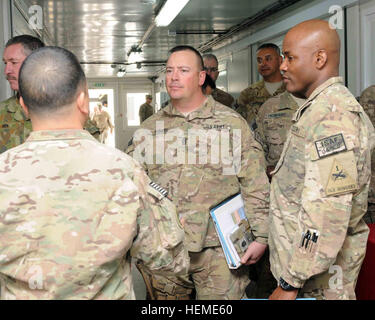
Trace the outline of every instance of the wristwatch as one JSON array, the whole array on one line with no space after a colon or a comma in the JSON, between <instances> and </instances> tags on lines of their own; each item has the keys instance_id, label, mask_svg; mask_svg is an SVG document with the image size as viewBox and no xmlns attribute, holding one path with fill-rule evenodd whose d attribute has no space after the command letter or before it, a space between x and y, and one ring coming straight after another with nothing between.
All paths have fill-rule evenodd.
<instances>
[{"instance_id":1,"label":"wristwatch","mask_svg":"<svg viewBox=\"0 0 375 320\"><path fill-rule=\"evenodd\" d=\"M283 290L288 291L299 290L299 289L294 287L286 282L283 278L280 277L280 282L279 280L280 286Z\"/></svg>"}]
</instances>

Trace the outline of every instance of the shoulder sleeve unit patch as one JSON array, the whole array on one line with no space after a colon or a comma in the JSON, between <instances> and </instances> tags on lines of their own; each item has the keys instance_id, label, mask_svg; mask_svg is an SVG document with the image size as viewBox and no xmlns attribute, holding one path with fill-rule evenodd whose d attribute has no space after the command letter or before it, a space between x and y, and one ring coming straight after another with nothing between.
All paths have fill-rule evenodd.
<instances>
[{"instance_id":1,"label":"shoulder sleeve unit patch","mask_svg":"<svg viewBox=\"0 0 375 320\"><path fill-rule=\"evenodd\" d=\"M340 152L347 151L347 147L344 139L343 134L340 133L317 141L315 141L315 144L316 148L319 158L323 158Z\"/></svg>"}]
</instances>

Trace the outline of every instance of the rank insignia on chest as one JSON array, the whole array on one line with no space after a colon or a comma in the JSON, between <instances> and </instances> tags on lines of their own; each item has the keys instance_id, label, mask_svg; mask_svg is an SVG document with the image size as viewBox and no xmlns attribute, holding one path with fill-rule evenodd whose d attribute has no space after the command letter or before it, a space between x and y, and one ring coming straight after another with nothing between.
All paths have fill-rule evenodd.
<instances>
[{"instance_id":1,"label":"rank insignia on chest","mask_svg":"<svg viewBox=\"0 0 375 320\"><path fill-rule=\"evenodd\" d=\"M3 123L2 128L8 128L9 127L8 124L4 124Z\"/></svg>"},{"instance_id":2,"label":"rank insignia on chest","mask_svg":"<svg viewBox=\"0 0 375 320\"><path fill-rule=\"evenodd\" d=\"M319 158L323 158L328 156L334 154L348 150L347 149L342 133L335 135L316 141L315 142L316 149L318 154Z\"/></svg>"}]
</instances>

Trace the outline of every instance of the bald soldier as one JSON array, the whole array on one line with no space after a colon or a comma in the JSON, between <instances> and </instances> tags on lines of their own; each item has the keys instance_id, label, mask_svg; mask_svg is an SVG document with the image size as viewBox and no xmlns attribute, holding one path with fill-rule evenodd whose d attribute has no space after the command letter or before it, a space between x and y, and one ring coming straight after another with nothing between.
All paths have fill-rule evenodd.
<instances>
[{"instance_id":1,"label":"bald soldier","mask_svg":"<svg viewBox=\"0 0 375 320\"><path fill-rule=\"evenodd\" d=\"M271 270L279 285L269 299L294 299L298 296L322 299L355 299L355 285L365 253L368 234L368 228L362 218L367 208L367 198L370 180L370 163L374 140L374 129L363 109L339 78L340 41L336 30L331 29L327 21L311 20L297 25L288 32L283 43L283 51L285 58L281 66L286 89L293 94L308 100L297 111L293 118L293 123L281 157L274 171L271 186L270 225L270 236L269 241Z\"/></svg>"},{"instance_id":2,"label":"bald soldier","mask_svg":"<svg viewBox=\"0 0 375 320\"><path fill-rule=\"evenodd\" d=\"M29 118L23 113L21 106L19 103L19 92L18 81L19 71L23 62L32 51L45 46L43 42L39 39L30 35L20 35L10 39L6 44L3 56L3 61L5 65L4 72L11 88L16 94L10 98L0 103L0 154L5 151L22 143L26 140L32 129L31 122ZM85 129L89 131L94 137L99 138L99 130L89 119L85 125Z\"/></svg>"},{"instance_id":3,"label":"bald soldier","mask_svg":"<svg viewBox=\"0 0 375 320\"><path fill-rule=\"evenodd\" d=\"M155 296L159 299L189 299L194 288L198 299L239 299L244 296L246 287L249 282L247 267L243 266L235 270L229 269L210 213L211 209L237 193L241 193L245 206L246 215L255 239L244 252L241 260L242 264L252 264L258 261L267 247L268 227L268 180L265 173L264 156L260 144L256 142L246 122L238 113L216 101L212 97L203 95L202 86L206 77L201 56L197 50L189 46L177 46L171 50L166 66L166 87L171 99L169 105L145 121L135 134L128 150L144 167L152 179L167 191L169 196L177 206L179 217L183 224L186 236L186 243L190 258L190 267L187 274L179 277L163 277L152 274L151 280Z\"/></svg>"},{"instance_id":4,"label":"bald soldier","mask_svg":"<svg viewBox=\"0 0 375 320\"><path fill-rule=\"evenodd\" d=\"M187 252L184 248L184 233L178 222L175 208L155 184L151 182L139 164L122 152L98 143L83 127L89 115L89 100L86 78L77 58L67 50L56 47L45 47L35 51L26 58L19 75L20 102L26 114L30 116L33 130L26 142L0 155L0 263L1 299L135 299L132 281L130 260L132 256L141 260L147 268L157 273L185 273L188 266Z\"/></svg>"},{"instance_id":5,"label":"bald soldier","mask_svg":"<svg viewBox=\"0 0 375 320\"><path fill-rule=\"evenodd\" d=\"M258 48L257 53L257 60L258 72L263 78L262 80L253 84L241 92L237 102L237 111L245 118L252 129L254 129L255 119L260 107L265 101L274 96L276 96L285 91L285 86L282 81L282 76L280 70L280 65L282 61L282 58L280 54L280 50L278 46L272 43L265 43Z\"/></svg>"},{"instance_id":6,"label":"bald soldier","mask_svg":"<svg viewBox=\"0 0 375 320\"><path fill-rule=\"evenodd\" d=\"M228 93L216 87L216 82L220 73L218 67L218 62L217 57L213 54L206 54L202 56L204 64L204 70L206 71L207 75L209 75L213 81L215 85L215 88L211 88L213 89L211 93L210 93L214 99L214 100L219 102L222 104L232 108L234 104L234 98Z\"/></svg>"},{"instance_id":7,"label":"bald soldier","mask_svg":"<svg viewBox=\"0 0 375 320\"><path fill-rule=\"evenodd\" d=\"M371 178L370 189L368 199L368 210L364 218L366 223L375 223L375 155L373 152L371 163ZM375 125L375 85L371 86L362 92L359 102L369 117L373 125Z\"/></svg>"}]
</instances>

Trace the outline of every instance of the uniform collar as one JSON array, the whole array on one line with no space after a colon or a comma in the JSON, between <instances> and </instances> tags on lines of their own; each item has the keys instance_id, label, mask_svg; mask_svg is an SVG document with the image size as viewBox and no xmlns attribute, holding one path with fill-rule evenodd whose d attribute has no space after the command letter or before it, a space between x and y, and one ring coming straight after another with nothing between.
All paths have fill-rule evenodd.
<instances>
[{"instance_id":1,"label":"uniform collar","mask_svg":"<svg viewBox=\"0 0 375 320\"><path fill-rule=\"evenodd\" d=\"M298 110L295 114L292 120L295 122L300 118L304 110L311 105L311 104L316 97L329 87L333 85L338 83L343 84L343 80L342 77L332 77L319 86L314 90L306 101Z\"/></svg>"},{"instance_id":2,"label":"uniform collar","mask_svg":"<svg viewBox=\"0 0 375 320\"><path fill-rule=\"evenodd\" d=\"M168 116L177 117L182 117L187 119L188 120L192 120L198 118L211 118L214 114L215 105L215 101L211 95L209 96L208 96L204 103L197 109L193 111L186 116L175 108L173 106L171 102L163 109L164 113L168 115Z\"/></svg>"},{"instance_id":3,"label":"uniform collar","mask_svg":"<svg viewBox=\"0 0 375 320\"><path fill-rule=\"evenodd\" d=\"M33 141L41 141L62 140L67 140L86 139L94 141L96 141L88 132L84 130L74 129L70 129L68 130L47 130L35 131L31 132L29 137L27 140L28 142Z\"/></svg>"},{"instance_id":4,"label":"uniform collar","mask_svg":"<svg viewBox=\"0 0 375 320\"><path fill-rule=\"evenodd\" d=\"M286 91L280 95L279 111L287 108L292 110L297 111L299 107L299 106L297 103L288 91Z\"/></svg>"}]
</instances>

